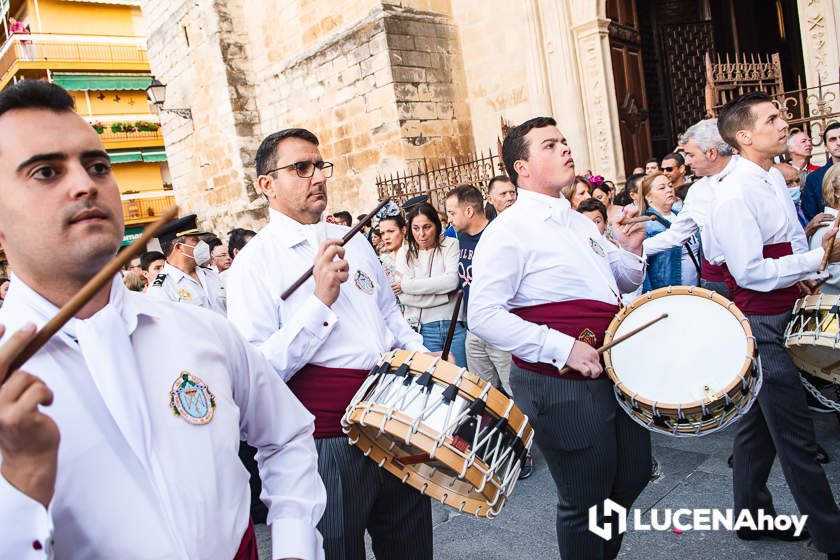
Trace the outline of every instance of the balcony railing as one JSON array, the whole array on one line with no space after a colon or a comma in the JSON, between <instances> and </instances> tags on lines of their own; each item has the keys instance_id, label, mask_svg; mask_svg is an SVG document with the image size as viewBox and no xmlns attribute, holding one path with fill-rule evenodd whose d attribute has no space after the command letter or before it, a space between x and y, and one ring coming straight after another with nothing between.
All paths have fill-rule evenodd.
<instances>
[{"instance_id":1,"label":"balcony railing","mask_svg":"<svg viewBox=\"0 0 840 560\"><path fill-rule=\"evenodd\" d=\"M99 135L104 144L128 144L159 145L163 146L163 138L162 129L151 131L119 132L113 132L107 128Z\"/></svg>"},{"instance_id":2,"label":"balcony railing","mask_svg":"<svg viewBox=\"0 0 840 560\"><path fill-rule=\"evenodd\" d=\"M160 196L143 196L136 197L122 199L123 211L126 225L130 225L152 221L159 217L168 209L175 205L175 197L170 195Z\"/></svg>"},{"instance_id":3,"label":"balcony railing","mask_svg":"<svg viewBox=\"0 0 840 560\"><path fill-rule=\"evenodd\" d=\"M23 67L48 67L54 69L72 69L81 63L89 64L90 68L115 70L124 69L141 69L149 64L144 39L133 37L37 34L16 34L11 36L0 50L0 87L6 84L17 69Z\"/></svg>"}]
</instances>

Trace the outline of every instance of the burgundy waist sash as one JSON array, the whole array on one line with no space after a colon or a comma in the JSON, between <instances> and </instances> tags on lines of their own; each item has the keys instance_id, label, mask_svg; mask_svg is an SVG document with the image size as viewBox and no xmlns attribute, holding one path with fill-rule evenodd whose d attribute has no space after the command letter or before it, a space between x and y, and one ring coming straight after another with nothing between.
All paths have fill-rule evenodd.
<instances>
[{"instance_id":1,"label":"burgundy waist sash","mask_svg":"<svg viewBox=\"0 0 840 560\"><path fill-rule=\"evenodd\" d=\"M727 266L723 265L725 273L725 279L731 299L745 315L775 315L792 310L795 302L800 296L800 291L798 285L778 289L768 292L760 292L738 286L735 280L729 272ZM766 245L763 248L763 257L774 259L793 254L791 243L786 242Z\"/></svg>"},{"instance_id":2,"label":"burgundy waist sash","mask_svg":"<svg viewBox=\"0 0 840 560\"><path fill-rule=\"evenodd\" d=\"M710 282L726 282L726 275L724 271L724 265L715 265L711 263L703 256L701 271L701 278Z\"/></svg>"},{"instance_id":3,"label":"burgundy waist sash","mask_svg":"<svg viewBox=\"0 0 840 560\"><path fill-rule=\"evenodd\" d=\"M294 375L287 383L292 392L315 417L315 439L342 436L340 421L353 397L366 378L368 371L352 369L330 368L308 364Z\"/></svg>"},{"instance_id":4,"label":"burgundy waist sash","mask_svg":"<svg viewBox=\"0 0 840 560\"><path fill-rule=\"evenodd\" d=\"M511 312L529 322L547 326L574 338L587 343L596 348L602 346L605 332L618 310L616 305L593 300L571 300L512 309ZM519 367L542 375L579 380L592 380L575 371L561 376L558 369L565 364L529 363L513 355L513 362Z\"/></svg>"},{"instance_id":5,"label":"burgundy waist sash","mask_svg":"<svg viewBox=\"0 0 840 560\"><path fill-rule=\"evenodd\" d=\"M238 550L233 560L258 560L258 548L253 521L252 519L249 519L249 524L244 534Z\"/></svg>"}]
</instances>

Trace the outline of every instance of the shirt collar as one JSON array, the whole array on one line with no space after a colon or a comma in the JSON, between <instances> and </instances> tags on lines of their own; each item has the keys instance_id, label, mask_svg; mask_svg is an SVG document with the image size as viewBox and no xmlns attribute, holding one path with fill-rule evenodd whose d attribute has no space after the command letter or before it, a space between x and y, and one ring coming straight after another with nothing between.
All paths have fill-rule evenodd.
<instances>
[{"instance_id":1,"label":"shirt collar","mask_svg":"<svg viewBox=\"0 0 840 560\"><path fill-rule=\"evenodd\" d=\"M555 197L529 190L520 188L518 192L516 204L520 204L527 209L532 214L540 217L544 220L552 216L558 219L562 220L567 217L571 207L569 202L564 196Z\"/></svg>"},{"instance_id":2,"label":"shirt collar","mask_svg":"<svg viewBox=\"0 0 840 560\"><path fill-rule=\"evenodd\" d=\"M304 241L309 241L317 252L318 247L326 238L326 223L323 217L321 221L315 224L303 224L284 214L272 208L269 208L269 224L272 229L279 234L283 243L286 247L290 248Z\"/></svg>"}]
</instances>

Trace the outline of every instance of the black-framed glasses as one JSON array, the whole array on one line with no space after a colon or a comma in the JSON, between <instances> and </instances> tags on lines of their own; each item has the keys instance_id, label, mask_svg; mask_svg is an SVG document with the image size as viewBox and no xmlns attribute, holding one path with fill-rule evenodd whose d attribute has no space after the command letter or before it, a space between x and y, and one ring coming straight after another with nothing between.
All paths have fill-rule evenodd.
<instances>
[{"instance_id":1,"label":"black-framed glasses","mask_svg":"<svg viewBox=\"0 0 840 560\"><path fill-rule=\"evenodd\" d=\"M294 169L299 178L310 178L314 175L315 169L320 169L322 172L325 178L330 178L333 171L333 163L322 161L312 162L314 161L300 161L287 165L278 167L266 172L265 175L268 175L277 171L285 169L294 168Z\"/></svg>"}]
</instances>

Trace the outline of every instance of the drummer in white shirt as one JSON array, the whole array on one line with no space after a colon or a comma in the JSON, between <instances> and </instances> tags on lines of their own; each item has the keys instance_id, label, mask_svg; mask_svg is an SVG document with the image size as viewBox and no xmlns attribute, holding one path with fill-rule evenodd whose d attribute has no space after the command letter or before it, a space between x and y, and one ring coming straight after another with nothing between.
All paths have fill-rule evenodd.
<instances>
[{"instance_id":1,"label":"drummer in white shirt","mask_svg":"<svg viewBox=\"0 0 840 560\"><path fill-rule=\"evenodd\" d=\"M379 259L363 235L354 236L343 248L337 244L348 228L321 220L327 204L327 180L332 174L332 164L322 160L315 134L303 129L287 129L265 137L256 154L257 186L268 199L270 222L236 256L228 277L228 316L249 341L257 346L315 418L315 436L319 459L319 471L327 488L327 509L319 526L328 559L365 559L364 532L368 529L378 559L432 559L431 507L429 499L377 466L356 447L349 445L339 421L370 370L383 354L395 348L426 352L421 335L412 330L402 316ZM314 275L285 301L280 296L314 262Z\"/></svg>"},{"instance_id":2,"label":"drummer in white shirt","mask_svg":"<svg viewBox=\"0 0 840 560\"><path fill-rule=\"evenodd\" d=\"M808 516L807 526L814 545L831 559L840 559L840 513L822 467L815 459L817 449L813 422L796 368L784 348L783 334L801 287L807 292L837 229L828 230L821 247L809 250L783 177L773 166L773 158L785 151L788 127L770 97L762 93L751 93L734 100L722 108L717 119L721 136L742 154L736 164L713 187L714 203L709 227L713 250L721 251L716 260L725 260L725 272L731 298L747 317L757 342L764 380L757 402L739 422L734 442L733 477L735 510L776 512L766 480L777 455L787 483L801 513ZM753 530L744 528L737 531L739 538L747 540L766 538L797 540L808 538L807 531L796 537L791 530ZM829 262L840 261L840 243L835 243L829 255Z\"/></svg>"},{"instance_id":3,"label":"drummer in white shirt","mask_svg":"<svg viewBox=\"0 0 840 560\"><path fill-rule=\"evenodd\" d=\"M498 348L513 354L510 382L516 402L534 423L536 441L546 458L559 496L556 525L560 557L593 559L616 558L622 537L615 532L608 542L588 530L588 509L609 498L628 508L648 482L651 462L649 433L620 410L595 348L602 343L606 328L618 309L619 293L633 291L642 283L645 270L642 248L644 225L616 226L616 240L626 251L606 241L591 221L572 209L560 190L575 181L575 170L569 147L553 119L540 116L511 129L503 144L504 165L518 190L518 201L487 226L475 250L468 320L476 335ZM558 372L566 364L575 370L562 376Z\"/></svg>"},{"instance_id":4,"label":"drummer in white shirt","mask_svg":"<svg viewBox=\"0 0 840 560\"><path fill-rule=\"evenodd\" d=\"M251 348L222 316L204 309L158 301L125 289L118 275L86 304L20 371L13 372L0 390L0 558L162 559L257 559L257 544L249 518L248 474L237 457L240 435L258 449L264 500L269 508L273 558L323 558L321 539L316 528L325 504L324 487L317 475L312 419L256 349ZM34 335L33 323L41 327L117 253L124 231L120 195L108 157L96 132L72 110L73 100L61 87L38 80L25 80L0 92L0 240L16 275L0 315L6 334L0 350L0 381L5 377L11 360Z\"/></svg>"},{"instance_id":5,"label":"drummer in white shirt","mask_svg":"<svg viewBox=\"0 0 840 560\"><path fill-rule=\"evenodd\" d=\"M683 245L698 233L701 238L701 247L705 248L709 242L704 232L709 221L712 201L711 182L726 170L733 166L738 156L732 156L732 148L721 138L717 128L717 119L702 120L688 128L680 138L680 144L684 150L686 161L696 175L703 178L694 182L689 190L682 208L677 217L664 232L646 239L643 244L646 257ZM701 271L701 285L705 288L727 295L722 266L710 263L704 256Z\"/></svg>"}]
</instances>

